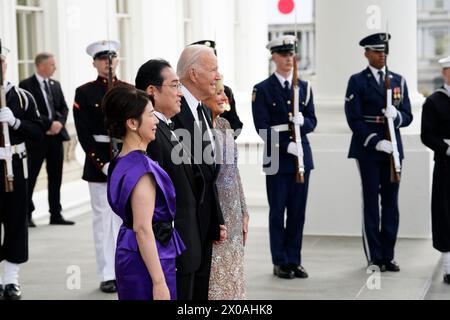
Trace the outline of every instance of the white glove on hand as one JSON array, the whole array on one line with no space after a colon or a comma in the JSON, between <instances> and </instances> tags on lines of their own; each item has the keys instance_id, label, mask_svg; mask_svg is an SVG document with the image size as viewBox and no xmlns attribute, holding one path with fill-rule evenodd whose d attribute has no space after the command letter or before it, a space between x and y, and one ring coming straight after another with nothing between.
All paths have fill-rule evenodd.
<instances>
[{"instance_id":1,"label":"white glove on hand","mask_svg":"<svg viewBox=\"0 0 450 320\"><path fill-rule=\"evenodd\" d=\"M388 109L384 109L382 110L386 118L392 118L394 120L396 119L398 115L398 111L397 110L394 106L391 105L386 108Z\"/></svg>"},{"instance_id":2,"label":"white glove on hand","mask_svg":"<svg viewBox=\"0 0 450 320\"><path fill-rule=\"evenodd\" d=\"M292 118L292 122L296 125L303 126L304 122L304 118L301 112L300 111L297 115Z\"/></svg>"},{"instance_id":3,"label":"white glove on hand","mask_svg":"<svg viewBox=\"0 0 450 320\"><path fill-rule=\"evenodd\" d=\"M450 156L450 147L448 147L446 153L447 156Z\"/></svg>"},{"instance_id":4,"label":"white glove on hand","mask_svg":"<svg viewBox=\"0 0 450 320\"><path fill-rule=\"evenodd\" d=\"M4 107L0 109L0 122L6 122L11 127L13 127L16 121L16 119L10 108L6 107Z\"/></svg>"},{"instance_id":5,"label":"white glove on hand","mask_svg":"<svg viewBox=\"0 0 450 320\"><path fill-rule=\"evenodd\" d=\"M295 156L303 156L303 152L301 151L300 155L298 151L297 144L294 142L290 142L287 149L287 152Z\"/></svg>"},{"instance_id":6,"label":"white glove on hand","mask_svg":"<svg viewBox=\"0 0 450 320\"><path fill-rule=\"evenodd\" d=\"M384 152L390 154L393 152L393 147L391 142L387 140L380 140L375 147L376 150L382 152Z\"/></svg>"},{"instance_id":7,"label":"white glove on hand","mask_svg":"<svg viewBox=\"0 0 450 320\"><path fill-rule=\"evenodd\" d=\"M108 169L110 164L109 162L107 163L103 166L101 170L102 170L102 171L107 177L108 173Z\"/></svg>"}]
</instances>

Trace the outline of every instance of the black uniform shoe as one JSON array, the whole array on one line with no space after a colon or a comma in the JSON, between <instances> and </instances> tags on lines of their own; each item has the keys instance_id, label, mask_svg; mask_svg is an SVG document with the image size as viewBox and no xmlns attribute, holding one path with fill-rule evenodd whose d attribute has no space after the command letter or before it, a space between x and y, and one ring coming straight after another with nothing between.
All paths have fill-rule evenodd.
<instances>
[{"instance_id":1,"label":"black uniform shoe","mask_svg":"<svg viewBox=\"0 0 450 320\"><path fill-rule=\"evenodd\" d=\"M285 279L294 279L295 277L294 271L290 268L287 266L282 266L274 265L273 272L277 277Z\"/></svg>"},{"instance_id":2,"label":"black uniform shoe","mask_svg":"<svg viewBox=\"0 0 450 320\"><path fill-rule=\"evenodd\" d=\"M29 218L28 221L28 227L31 228L37 227L36 226L36 225L32 219L33 218Z\"/></svg>"},{"instance_id":3,"label":"black uniform shoe","mask_svg":"<svg viewBox=\"0 0 450 320\"><path fill-rule=\"evenodd\" d=\"M378 261L370 261L368 265L367 270L369 270L373 272L385 272L386 270L385 266L382 262Z\"/></svg>"},{"instance_id":4,"label":"black uniform shoe","mask_svg":"<svg viewBox=\"0 0 450 320\"><path fill-rule=\"evenodd\" d=\"M50 219L50 225L74 225L75 223L75 222L67 220L66 220L61 216L57 217L54 218L52 216Z\"/></svg>"},{"instance_id":5,"label":"black uniform shoe","mask_svg":"<svg viewBox=\"0 0 450 320\"><path fill-rule=\"evenodd\" d=\"M392 260L392 261L384 263L386 271L397 272L401 271L400 270L399 264L396 261Z\"/></svg>"},{"instance_id":6,"label":"black uniform shoe","mask_svg":"<svg viewBox=\"0 0 450 320\"><path fill-rule=\"evenodd\" d=\"M296 278L300 278L305 279L303 278L308 278L308 274L304 268L300 265L298 266L294 265L290 265L291 269L294 273L294 275Z\"/></svg>"},{"instance_id":7,"label":"black uniform shoe","mask_svg":"<svg viewBox=\"0 0 450 320\"><path fill-rule=\"evenodd\" d=\"M7 284L4 288L3 295L3 299L6 300L19 300L21 299L21 295L20 286L19 286L15 284Z\"/></svg>"},{"instance_id":8,"label":"black uniform shoe","mask_svg":"<svg viewBox=\"0 0 450 320\"><path fill-rule=\"evenodd\" d=\"M109 281L104 281L100 283L100 289L102 292L109 293L113 293L117 292L116 281L117 280L107 280Z\"/></svg>"},{"instance_id":9,"label":"black uniform shoe","mask_svg":"<svg viewBox=\"0 0 450 320\"><path fill-rule=\"evenodd\" d=\"M444 282L444 283L449 284L450 284L450 274L445 274L443 278Z\"/></svg>"}]
</instances>

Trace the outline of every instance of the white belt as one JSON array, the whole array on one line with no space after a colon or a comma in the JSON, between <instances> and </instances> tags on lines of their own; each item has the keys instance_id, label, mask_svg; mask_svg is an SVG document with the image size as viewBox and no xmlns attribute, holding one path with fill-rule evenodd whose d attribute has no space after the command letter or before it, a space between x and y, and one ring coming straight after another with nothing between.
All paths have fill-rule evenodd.
<instances>
[{"instance_id":1,"label":"white belt","mask_svg":"<svg viewBox=\"0 0 450 320\"><path fill-rule=\"evenodd\" d=\"M21 144L11 146L11 152L13 155L16 154L20 155L22 154L26 154L26 148L25 143L21 143ZM4 148L0 148L0 158L1 160L5 160L6 158L6 149Z\"/></svg>"},{"instance_id":2,"label":"white belt","mask_svg":"<svg viewBox=\"0 0 450 320\"><path fill-rule=\"evenodd\" d=\"M109 136L105 135L93 135L93 137L96 142L103 143L109 143L111 142L111 138Z\"/></svg>"},{"instance_id":3,"label":"white belt","mask_svg":"<svg viewBox=\"0 0 450 320\"><path fill-rule=\"evenodd\" d=\"M281 125L276 125L271 127L271 129L277 132L284 132L289 131L289 125L287 124L283 124Z\"/></svg>"}]
</instances>

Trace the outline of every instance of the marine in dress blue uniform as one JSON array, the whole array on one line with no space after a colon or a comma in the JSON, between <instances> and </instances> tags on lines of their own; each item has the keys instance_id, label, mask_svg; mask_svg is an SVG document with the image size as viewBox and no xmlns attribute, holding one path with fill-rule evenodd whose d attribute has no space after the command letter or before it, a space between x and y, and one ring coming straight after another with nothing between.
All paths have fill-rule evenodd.
<instances>
[{"instance_id":1,"label":"marine in dress blue uniform","mask_svg":"<svg viewBox=\"0 0 450 320\"><path fill-rule=\"evenodd\" d=\"M269 221L270 243L274 272L278 277L290 279L295 277L302 278L308 277L306 270L302 267L301 250L310 172L313 168L312 154L307 135L315 129L317 122L315 114L312 91L308 82L297 80L300 88L300 113L298 118L291 119L293 90L292 81L294 50L296 40L295 36L283 36L270 42L266 47L271 50L273 60L277 66L277 71L267 79L254 86L252 98L252 109L255 128L265 143L263 169L266 174L266 186L269 205ZM301 125L301 135L305 169L304 184L296 183L296 163L297 151L296 144L291 138L292 133L288 127L291 122ZM287 218L285 225L285 211Z\"/></svg>"},{"instance_id":2,"label":"marine in dress blue uniform","mask_svg":"<svg viewBox=\"0 0 450 320\"><path fill-rule=\"evenodd\" d=\"M368 36L360 41L360 46L365 47L365 56L369 62L369 66L361 72L351 76L347 88L345 106L345 111L348 123L353 133L349 150L348 157L356 160L361 175L363 196L363 215L362 224L364 249L369 265L374 265L382 271L400 271L399 265L394 261L394 249L396 241L399 223L398 195L399 183L391 181L391 168L390 155L393 151L392 143L386 139L387 123L388 116L394 120L395 131L400 159L404 158L403 147L399 128L408 126L413 120L406 81L401 75L388 71L391 82L393 106L385 107L385 93L384 84L386 71L385 62L386 33L377 33Z\"/></svg>"}]
</instances>

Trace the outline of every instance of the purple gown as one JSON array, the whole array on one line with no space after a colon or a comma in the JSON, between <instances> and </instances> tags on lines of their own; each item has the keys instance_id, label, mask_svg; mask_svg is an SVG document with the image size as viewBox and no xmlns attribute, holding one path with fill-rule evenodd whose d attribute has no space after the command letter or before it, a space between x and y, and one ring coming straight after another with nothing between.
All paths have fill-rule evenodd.
<instances>
[{"instance_id":1,"label":"purple gown","mask_svg":"<svg viewBox=\"0 0 450 320\"><path fill-rule=\"evenodd\" d=\"M132 191L141 177L149 172L154 176L156 183L156 200L152 223L161 222L170 222L174 220L176 204L175 191L173 184L166 172L155 162L141 151L133 151L125 156L114 159L108 180L108 200L112 209L124 222L121 227L118 235L115 260L115 267L118 295L119 300L152 300L152 283L150 275L140 254L135 233L132 228L132 215L130 199ZM171 299L176 301L176 290L175 259L186 248L175 229L169 242L166 247L157 240L156 244L161 264L170 292Z\"/></svg>"}]
</instances>

